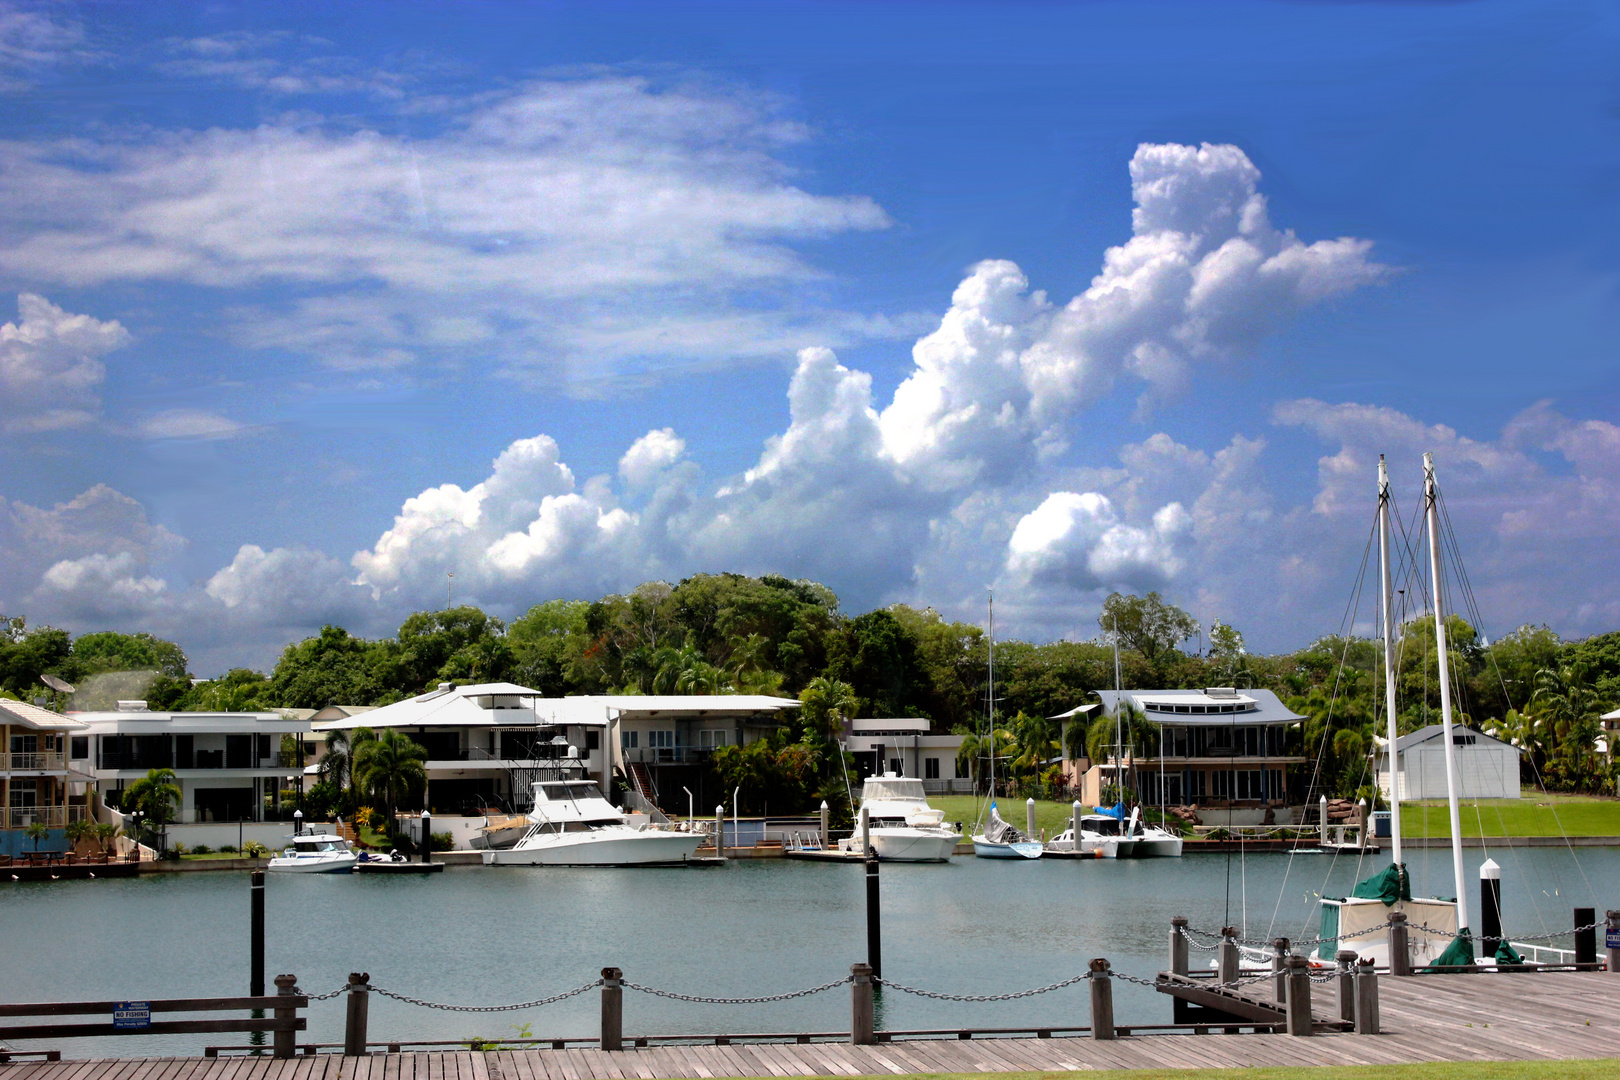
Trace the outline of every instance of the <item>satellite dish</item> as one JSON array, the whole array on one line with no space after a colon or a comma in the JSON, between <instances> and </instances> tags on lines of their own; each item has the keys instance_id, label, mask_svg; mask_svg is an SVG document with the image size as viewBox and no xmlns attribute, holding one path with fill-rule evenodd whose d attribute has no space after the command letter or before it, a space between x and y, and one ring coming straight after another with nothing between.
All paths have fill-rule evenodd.
<instances>
[{"instance_id":1,"label":"satellite dish","mask_svg":"<svg viewBox=\"0 0 1620 1080\"><path fill-rule=\"evenodd\" d=\"M41 677L42 682L48 687L53 690L64 693L75 693L76 689L73 685L56 676L44 673Z\"/></svg>"}]
</instances>

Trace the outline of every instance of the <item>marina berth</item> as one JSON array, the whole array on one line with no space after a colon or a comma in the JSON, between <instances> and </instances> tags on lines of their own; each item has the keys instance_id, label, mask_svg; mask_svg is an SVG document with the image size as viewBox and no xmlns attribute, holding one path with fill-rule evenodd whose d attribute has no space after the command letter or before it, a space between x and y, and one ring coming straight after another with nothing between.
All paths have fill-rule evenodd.
<instances>
[{"instance_id":1,"label":"marina berth","mask_svg":"<svg viewBox=\"0 0 1620 1080\"><path fill-rule=\"evenodd\" d=\"M869 837L872 850L880 860L903 862L947 862L962 838L956 829L944 823L944 812L928 805L922 780L887 773L867 778L862 787L860 809L869 826L854 837L839 840L839 851L848 854L864 854L862 837Z\"/></svg>"}]
</instances>

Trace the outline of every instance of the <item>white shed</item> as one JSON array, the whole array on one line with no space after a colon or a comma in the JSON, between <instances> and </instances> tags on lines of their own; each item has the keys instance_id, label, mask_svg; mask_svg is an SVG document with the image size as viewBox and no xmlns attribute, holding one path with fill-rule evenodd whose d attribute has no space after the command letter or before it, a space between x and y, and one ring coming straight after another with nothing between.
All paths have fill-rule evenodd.
<instances>
[{"instance_id":1,"label":"white shed","mask_svg":"<svg viewBox=\"0 0 1620 1080\"><path fill-rule=\"evenodd\" d=\"M1520 749L1471 727L1455 726L1452 734L1460 799L1514 799L1520 797ZM1398 800L1443 799L1447 797L1445 754L1441 725L1428 726L1396 739ZM1387 799L1390 795L1389 756L1386 749L1380 760L1378 787Z\"/></svg>"}]
</instances>

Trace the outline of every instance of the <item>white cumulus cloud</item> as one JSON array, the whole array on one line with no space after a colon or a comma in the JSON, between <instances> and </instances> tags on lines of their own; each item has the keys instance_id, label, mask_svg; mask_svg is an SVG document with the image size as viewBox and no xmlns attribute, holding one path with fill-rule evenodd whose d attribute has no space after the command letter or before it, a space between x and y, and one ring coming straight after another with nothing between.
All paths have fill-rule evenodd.
<instances>
[{"instance_id":1,"label":"white cumulus cloud","mask_svg":"<svg viewBox=\"0 0 1620 1080\"><path fill-rule=\"evenodd\" d=\"M107 372L101 358L131 341L128 331L116 320L102 321L88 315L70 313L36 294L24 293L18 297L18 319L0 326L0 430L16 434L83 426L98 417L101 408L100 391Z\"/></svg>"}]
</instances>

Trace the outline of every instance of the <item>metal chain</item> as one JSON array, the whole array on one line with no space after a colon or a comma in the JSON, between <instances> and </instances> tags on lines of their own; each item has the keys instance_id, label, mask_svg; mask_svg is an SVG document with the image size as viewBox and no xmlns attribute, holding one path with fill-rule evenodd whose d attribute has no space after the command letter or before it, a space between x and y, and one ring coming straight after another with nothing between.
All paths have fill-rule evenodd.
<instances>
[{"instance_id":1,"label":"metal chain","mask_svg":"<svg viewBox=\"0 0 1620 1080\"><path fill-rule=\"evenodd\" d=\"M724 998L688 995L646 986L626 980L621 980L621 984L627 988L670 999L697 1003L714 1004L757 1004L784 1001L812 995L849 983L852 977L846 976L834 981L815 987L783 994L757 997L737 998Z\"/></svg>"},{"instance_id":2,"label":"metal chain","mask_svg":"<svg viewBox=\"0 0 1620 1080\"><path fill-rule=\"evenodd\" d=\"M444 1011L474 1013L488 1013L512 1011L539 1007L555 1003L578 995L602 985L603 980L597 979L565 992L547 998L507 1005L489 1006L466 1006L438 1003L408 996L374 985L370 986L370 991L405 1003Z\"/></svg>"},{"instance_id":3,"label":"metal chain","mask_svg":"<svg viewBox=\"0 0 1620 1080\"><path fill-rule=\"evenodd\" d=\"M1593 930L1603 927L1604 923L1593 923L1588 925L1567 930L1538 935L1511 936L1503 934L1502 939L1522 942L1528 942L1553 939Z\"/></svg>"},{"instance_id":4,"label":"metal chain","mask_svg":"<svg viewBox=\"0 0 1620 1080\"><path fill-rule=\"evenodd\" d=\"M874 978L873 982L897 991L931 999L964 1002L988 1002L1013 1000L1045 993L1070 986L1092 978L1092 973L1088 971L1063 981L1032 989L1004 994L990 995L957 995L924 990Z\"/></svg>"},{"instance_id":5,"label":"metal chain","mask_svg":"<svg viewBox=\"0 0 1620 1080\"><path fill-rule=\"evenodd\" d=\"M338 989L326 994L316 995L305 995L310 1002L328 1000L337 997L350 989L350 985L346 984ZM295 988L295 992L302 993L302 991Z\"/></svg>"},{"instance_id":6,"label":"metal chain","mask_svg":"<svg viewBox=\"0 0 1620 1080\"><path fill-rule=\"evenodd\" d=\"M1290 947L1305 947L1348 940L1386 931L1387 926L1374 926L1363 930L1347 933L1341 935L1298 940L1290 939ZM1206 950L1215 950L1224 939L1207 931L1178 928L1183 937L1193 946ZM1232 941L1238 944L1258 948L1270 949L1274 943L1270 940L1233 937ZM1194 932L1215 938L1215 945L1202 945L1189 935ZM1414 928L1428 929L1426 926L1419 927L1414 924Z\"/></svg>"}]
</instances>

